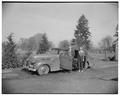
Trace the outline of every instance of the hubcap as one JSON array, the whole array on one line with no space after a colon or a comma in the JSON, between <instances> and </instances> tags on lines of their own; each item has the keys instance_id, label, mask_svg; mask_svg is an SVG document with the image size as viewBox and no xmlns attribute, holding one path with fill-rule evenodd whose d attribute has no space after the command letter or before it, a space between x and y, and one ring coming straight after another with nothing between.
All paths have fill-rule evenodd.
<instances>
[{"instance_id":1,"label":"hubcap","mask_svg":"<svg viewBox=\"0 0 120 95\"><path fill-rule=\"evenodd\" d=\"M47 74L49 72L49 68L48 67L44 65L45 66L40 67L38 71L38 72L40 75Z\"/></svg>"},{"instance_id":2,"label":"hubcap","mask_svg":"<svg viewBox=\"0 0 120 95\"><path fill-rule=\"evenodd\" d=\"M44 73L48 72L47 71L47 68L45 67L41 67L41 71Z\"/></svg>"}]
</instances>

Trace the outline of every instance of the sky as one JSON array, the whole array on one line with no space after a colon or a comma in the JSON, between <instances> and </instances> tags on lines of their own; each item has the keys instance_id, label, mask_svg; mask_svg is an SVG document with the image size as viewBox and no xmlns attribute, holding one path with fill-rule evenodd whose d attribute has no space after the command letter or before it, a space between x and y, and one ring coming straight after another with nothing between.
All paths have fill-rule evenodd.
<instances>
[{"instance_id":1,"label":"sky","mask_svg":"<svg viewBox=\"0 0 120 95\"><path fill-rule=\"evenodd\" d=\"M116 26L117 26L118 22L118 8L117 4L107 3L3 3L2 6L2 41L6 41L7 36L11 33L14 33L14 39L19 42L20 38L28 38L38 33L46 33L48 37L49 40L52 41L55 46L58 46L59 42L63 40L72 40L70 39L74 38L74 31L78 22L78 20L83 13L88 20L89 31L91 32L91 42L92 40L94 46L98 46L98 44L101 40L103 38L109 35L112 36L114 35Z\"/></svg>"}]
</instances>

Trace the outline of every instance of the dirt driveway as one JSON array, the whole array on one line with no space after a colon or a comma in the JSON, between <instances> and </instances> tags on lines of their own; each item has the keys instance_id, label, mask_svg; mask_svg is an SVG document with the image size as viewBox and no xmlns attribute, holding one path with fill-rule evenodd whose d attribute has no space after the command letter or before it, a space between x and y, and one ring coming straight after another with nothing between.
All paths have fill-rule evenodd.
<instances>
[{"instance_id":1,"label":"dirt driveway","mask_svg":"<svg viewBox=\"0 0 120 95\"><path fill-rule=\"evenodd\" d=\"M36 75L36 73L27 72L22 70L15 70L10 72L6 72L2 74L2 92L5 93L43 93L87 93L114 93L114 94L118 92L118 88L117 73L117 64L112 64L97 68L93 68L89 69L84 72L79 73L78 71L74 71L70 72L65 71L53 72L47 75L40 76Z\"/></svg>"}]
</instances>

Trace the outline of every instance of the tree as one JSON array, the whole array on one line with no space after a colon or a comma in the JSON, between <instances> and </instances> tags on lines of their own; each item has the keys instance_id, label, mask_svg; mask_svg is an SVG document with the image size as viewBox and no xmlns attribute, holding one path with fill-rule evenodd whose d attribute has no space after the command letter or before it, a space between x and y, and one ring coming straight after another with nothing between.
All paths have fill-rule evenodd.
<instances>
[{"instance_id":1,"label":"tree","mask_svg":"<svg viewBox=\"0 0 120 95\"><path fill-rule=\"evenodd\" d=\"M116 31L114 35L112 35L118 39L118 24L116 27Z\"/></svg>"},{"instance_id":2,"label":"tree","mask_svg":"<svg viewBox=\"0 0 120 95\"><path fill-rule=\"evenodd\" d=\"M17 58L15 51L16 45L16 44L13 40L13 33L12 33L8 36L7 40L9 40L5 43L7 44L4 44L4 48L3 46L4 50L2 57L2 66L3 70L5 68L13 68L18 67Z\"/></svg>"},{"instance_id":3,"label":"tree","mask_svg":"<svg viewBox=\"0 0 120 95\"><path fill-rule=\"evenodd\" d=\"M55 48L55 46L52 41L49 41L49 48Z\"/></svg>"},{"instance_id":4,"label":"tree","mask_svg":"<svg viewBox=\"0 0 120 95\"><path fill-rule=\"evenodd\" d=\"M50 44L47 37L45 33L44 33L42 37L42 39L40 43L39 42L39 47L37 51L37 54L41 54L44 53L49 50L50 46Z\"/></svg>"},{"instance_id":5,"label":"tree","mask_svg":"<svg viewBox=\"0 0 120 95\"><path fill-rule=\"evenodd\" d=\"M75 29L74 35L76 39L77 44L79 47L84 45L87 49L88 47L88 45L90 41L89 38L91 35L90 31L89 33L88 21L83 14L78 21L78 25L76 27L76 31Z\"/></svg>"},{"instance_id":6,"label":"tree","mask_svg":"<svg viewBox=\"0 0 120 95\"><path fill-rule=\"evenodd\" d=\"M22 37L19 43L19 48L23 49L21 50L33 51L37 51L39 47L39 43L41 42L43 35L44 34L39 33L27 39L23 38Z\"/></svg>"},{"instance_id":7,"label":"tree","mask_svg":"<svg viewBox=\"0 0 120 95\"><path fill-rule=\"evenodd\" d=\"M64 40L59 43L59 48L62 49L66 50L69 49L69 41L68 40Z\"/></svg>"},{"instance_id":8,"label":"tree","mask_svg":"<svg viewBox=\"0 0 120 95\"><path fill-rule=\"evenodd\" d=\"M71 45L75 45L76 43L76 38L75 40L74 38L70 41Z\"/></svg>"},{"instance_id":9,"label":"tree","mask_svg":"<svg viewBox=\"0 0 120 95\"><path fill-rule=\"evenodd\" d=\"M105 54L105 59L107 59L107 52L110 52L112 47L112 37L110 36L106 36L108 37L103 38L101 42L101 47L103 50Z\"/></svg>"}]
</instances>

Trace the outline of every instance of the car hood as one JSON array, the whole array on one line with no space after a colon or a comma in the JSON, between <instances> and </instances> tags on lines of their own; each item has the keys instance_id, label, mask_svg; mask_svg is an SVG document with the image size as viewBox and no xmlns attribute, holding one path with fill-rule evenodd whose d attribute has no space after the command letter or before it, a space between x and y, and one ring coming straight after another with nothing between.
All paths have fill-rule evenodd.
<instances>
[{"instance_id":1,"label":"car hood","mask_svg":"<svg viewBox=\"0 0 120 95\"><path fill-rule=\"evenodd\" d=\"M36 55L33 57L35 61L49 61L53 59L54 58L58 58L59 56L60 55L55 55L47 54L44 54L40 55Z\"/></svg>"}]
</instances>

